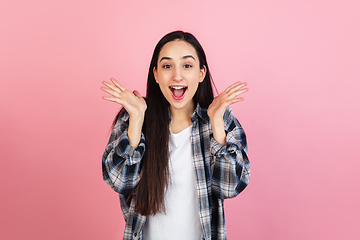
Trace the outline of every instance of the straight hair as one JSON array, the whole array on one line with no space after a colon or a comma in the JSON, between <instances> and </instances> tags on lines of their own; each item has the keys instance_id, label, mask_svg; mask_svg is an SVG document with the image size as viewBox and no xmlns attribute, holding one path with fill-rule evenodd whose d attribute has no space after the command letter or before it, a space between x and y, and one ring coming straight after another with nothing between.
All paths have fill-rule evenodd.
<instances>
[{"instance_id":1,"label":"straight hair","mask_svg":"<svg viewBox=\"0 0 360 240\"><path fill-rule=\"evenodd\" d=\"M158 58L161 50L166 43L176 40L182 40L192 45L195 49L200 62L200 69L206 68L206 72L204 80L199 85L193 99L195 106L199 105L206 110L213 100L213 87L215 87L211 76L204 51L197 39L190 33L179 31L174 31L164 36L157 44L154 50L149 69L147 83L147 90L146 97L147 109L145 113L144 122L142 129L145 137L145 153L140 165L141 173L141 177L128 199L129 200L136 195L135 206L135 211L143 215L154 215L159 212L165 213L165 203L164 201L165 191L169 183L170 176L169 169L169 149L168 145L170 132L169 128L170 120L170 116L169 103L163 95L158 84L155 79L153 69L157 67ZM120 115L125 111L123 107L120 111L114 121L115 124Z\"/></svg>"}]
</instances>

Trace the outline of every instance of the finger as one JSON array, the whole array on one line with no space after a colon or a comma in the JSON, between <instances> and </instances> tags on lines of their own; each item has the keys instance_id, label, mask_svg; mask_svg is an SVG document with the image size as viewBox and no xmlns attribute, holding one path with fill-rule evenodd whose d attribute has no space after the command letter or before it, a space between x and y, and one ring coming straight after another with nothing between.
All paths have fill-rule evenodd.
<instances>
[{"instance_id":1,"label":"finger","mask_svg":"<svg viewBox=\"0 0 360 240\"><path fill-rule=\"evenodd\" d=\"M104 96L102 97L104 100L116 102L117 100L117 99L113 97Z\"/></svg>"},{"instance_id":2,"label":"finger","mask_svg":"<svg viewBox=\"0 0 360 240\"><path fill-rule=\"evenodd\" d=\"M243 97L239 97L241 98L236 98L234 99L234 103L237 102L243 101L246 99Z\"/></svg>"},{"instance_id":3,"label":"finger","mask_svg":"<svg viewBox=\"0 0 360 240\"><path fill-rule=\"evenodd\" d=\"M106 92L115 97L120 97L120 93L118 91L114 91L114 90L103 87L100 89Z\"/></svg>"},{"instance_id":4,"label":"finger","mask_svg":"<svg viewBox=\"0 0 360 240\"><path fill-rule=\"evenodd\" d=\"M238 86L239 85L243 83L240 81L238 82L237 82L229 86L224 92L226 93L230 92L233 88Z\"/></svg>"},{"instance_id":5,"label":"finger","mask_svg":"<svg viewBox=\"0 0 360 240\"><path fill-rule=\"evenodd\" d=\"M238 90L231 93L227 96L227 100L228 98L229 100L235 98L243 93L248 91L250 89L246 88L243 88L245 89L238 89Z\"/></svg>"},{"instance_id":6,"label":"finger","mask_svg":"<svg viewBox=\"0 0 360 240\"><path fill-rule=\"evenodd\" d=\"M221 111L225 111L225 109L229 107L231 105L237 102L242 101L245 99L243 98L233 98L235 99L230 99L221 103L221 106L220 104L219 109L224 109Z\"/></svg>"},{"instance_id":7,"label":"finger","mask_svg":"<svg viewBox=\"0 0 360 240\"><path fill-rule=\"evenodd\" d=\"M122 90L117 87L107 82L103 81L102 83L109 88L115 91L120 93L121 91Z\"/></svg>"},{"instance_id":8,"label":"finger","mask_svg":"<svg viewBox=\"0 0 360 240\"><path fill-rule=\"evenodd\" d=\"M118 98L103 96L102 98L105 100L118 103L119 104L125 107L124 104L126 105L126 101Z\"/></svg>"},{"instance_id":9,"label":"finger","mask_svg":"<svg viewBox=\"0 0 360 240\"><path fill-rule=\"evenodd\" d=\"M114 79L113 78L109 79L114 83L114 85L120 89L121 91L125 91L127 89L124 87Z\"/></svg>"},{"instance_id":10,"label":"finger","mask_svg":"<svg viewBox=\"0 0 360 240\"><path fill-rule=\"evenodd\" d=\"M134 90L133 93L136 97L141 98L142 98L142 97L138 91L136 90Z\"/></svg>"},{"instance_id":11,"label":"finger","mask_svg":"<svg viewBox=\"0 0 360 240\"><path fill-rule=\"evenodd\" d=\"M231 86L231 87L228 91L228 92L226 93L231 94L235 91L237 91L242 88L248 85L246 84L248 83L244 82L239 84L238 84Z\"/></svg>"},{"instance_id":12,"label":"finger","mask_svg":"<svg viewBox=\"0 0 360 240\"><path fill-rule=\"evenodd\" d=\"M235 98L229 101L228 102L227 106L225 107L228 107L233 104L239 102L246 100L242 97L240 98Z\"/></svg>"}]
</instances>

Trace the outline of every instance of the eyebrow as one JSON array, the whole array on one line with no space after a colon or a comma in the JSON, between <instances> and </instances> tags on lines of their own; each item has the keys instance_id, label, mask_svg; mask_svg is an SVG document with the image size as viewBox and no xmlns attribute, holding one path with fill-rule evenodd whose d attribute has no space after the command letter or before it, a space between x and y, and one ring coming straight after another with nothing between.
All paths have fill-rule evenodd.
<instances>
[{"instance_id":1,"label":"eyebrow","mask_svg":"<svg viewBox=\"0 0 360 240\"><path fill-rule=\"evenodd\" d=\"M191 55L186 55L182 57L182 59L186 59L191 58L195 60L195 58ZM161 62L163 60L172 60L172 58L168 57L162 57L160 61L158 62Z\"/></svg>"},{"instance_id":2,"label":"eyebrow","mask_svg":"<svg viewBox=\"0 0 360 240\"><path fill-rule=\"evenodd\" d=\"M186 55L181 58L184 59L191 58L195 60L195 58L191 55Z\"/></svg>"}]
</instances>

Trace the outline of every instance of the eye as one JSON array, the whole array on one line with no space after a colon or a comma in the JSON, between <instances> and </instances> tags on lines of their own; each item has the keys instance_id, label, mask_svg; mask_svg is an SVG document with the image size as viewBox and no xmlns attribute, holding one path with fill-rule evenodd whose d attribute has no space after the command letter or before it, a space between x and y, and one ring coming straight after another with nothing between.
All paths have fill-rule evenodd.
<instances>
[{"instance_id":1,"label":"eye","mask_svg":"<svg viewBox=\"0 0 360 240\"><path fill-rule=\"evenodd\" d=\"M169 69L171 66L168 64L166 64L162 66L164 69Z\"/></svg>"},{"instance_id":2,"label":"eye","mask_svg":"<svg viewBox=\"0 0 360 240\"><path fill-rule=\"evenodd\" d=\"M189 64L185 64L184 67L185 68L191 68L193 66Z\"/></svg>"}]
</instances>

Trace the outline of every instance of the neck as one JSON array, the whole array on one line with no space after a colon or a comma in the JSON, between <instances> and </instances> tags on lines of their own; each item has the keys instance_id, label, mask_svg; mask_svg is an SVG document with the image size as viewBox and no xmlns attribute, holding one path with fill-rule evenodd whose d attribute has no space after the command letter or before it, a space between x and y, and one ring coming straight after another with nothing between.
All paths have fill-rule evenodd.
<instances>
[{"instance_id":1,"label":"neck","mask_svg":"<svg viewBox=\"0 0 360 240\"><path fill-rule=\"evenodd\" d=\"M181 131L187 127L191 125L191 117L194 112L195 108L193 103L192 102L191 106L184 108L180 109L176 109L171 106L170 107L171 116L172 120L169 127L170 127L170 131L173 133L177 133Z\"/></svg>"},{"instance_id":2,"label":"neck","mask_svg":"<svg viewBox=\"0 0 360 240\"><path fill-rule=\"evenodd\" d=\"M193 113L194 113L195 107L193 102L187 104L187 106L183 108L179 109L177 109L173 107L170 105L170 109L171 115L172 120L176 119L179 120L190 120Z\"/></svg>"}]
</instances>

